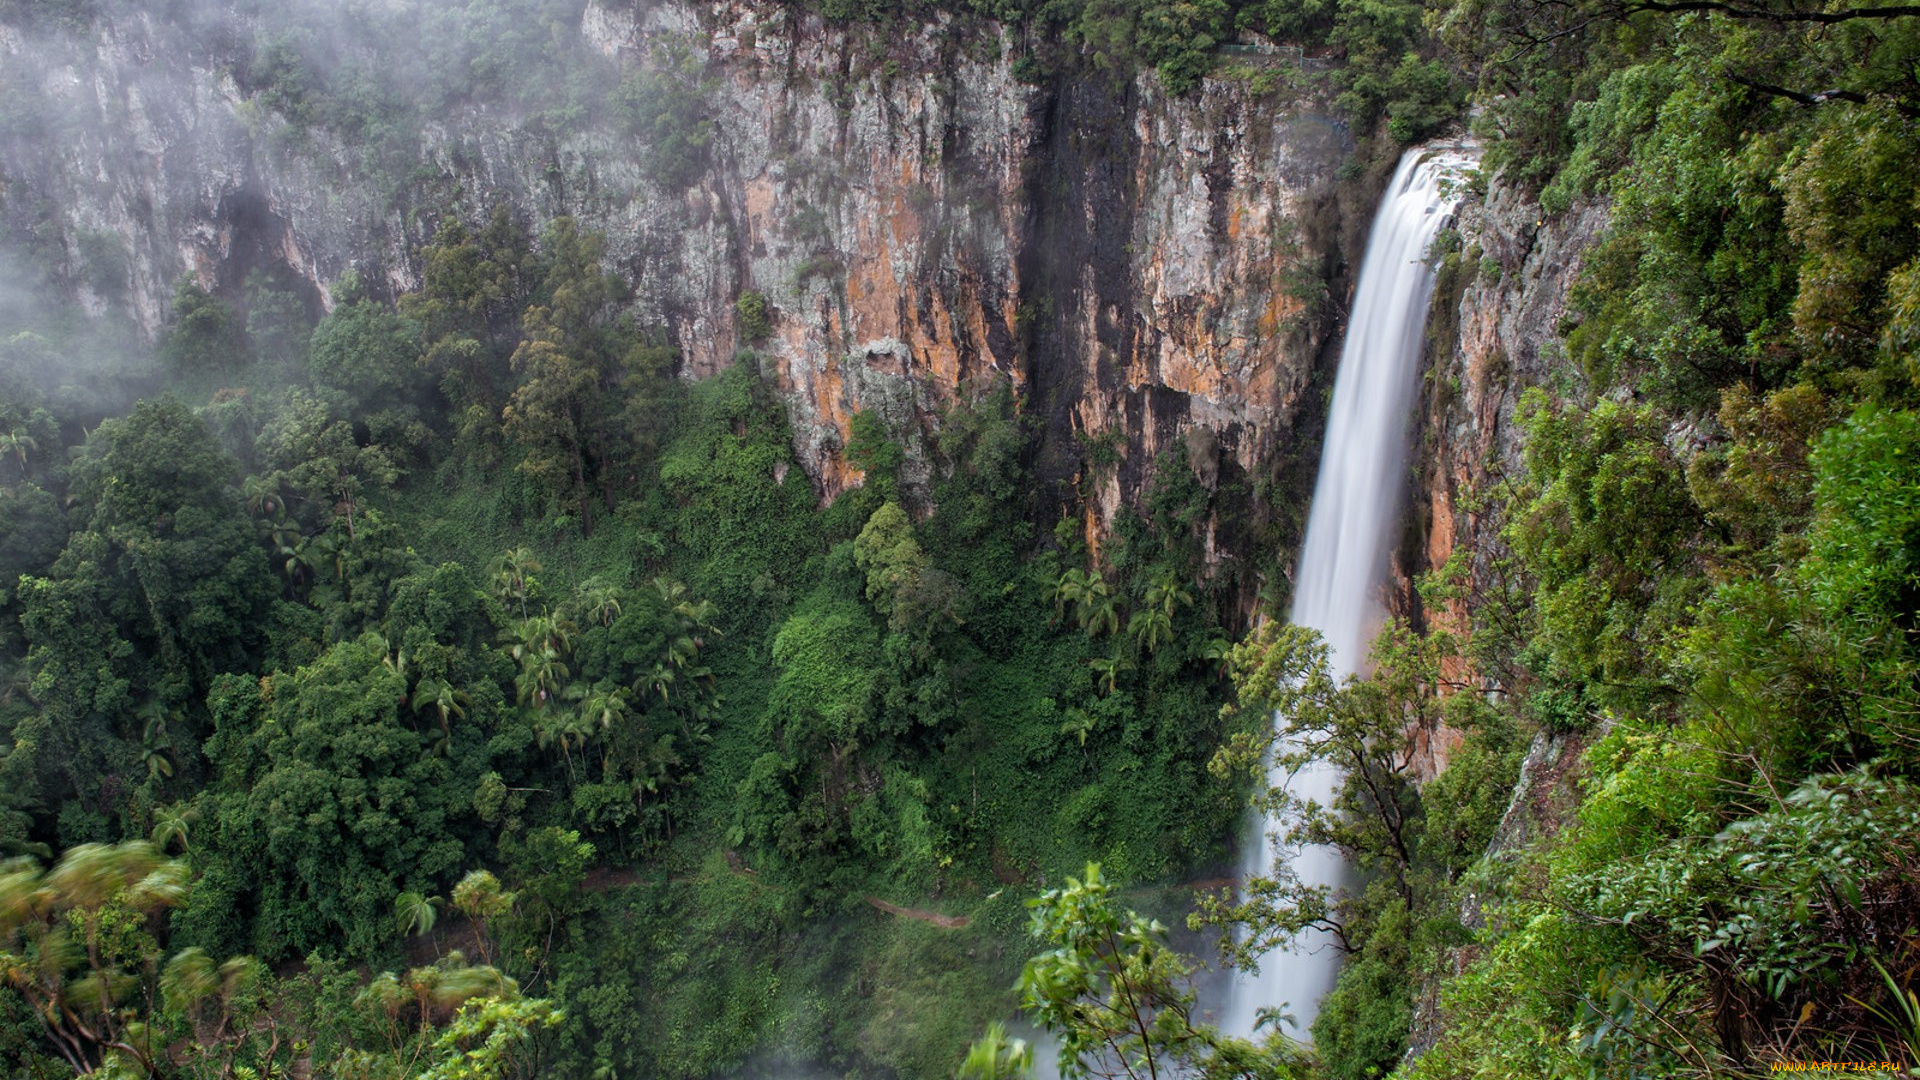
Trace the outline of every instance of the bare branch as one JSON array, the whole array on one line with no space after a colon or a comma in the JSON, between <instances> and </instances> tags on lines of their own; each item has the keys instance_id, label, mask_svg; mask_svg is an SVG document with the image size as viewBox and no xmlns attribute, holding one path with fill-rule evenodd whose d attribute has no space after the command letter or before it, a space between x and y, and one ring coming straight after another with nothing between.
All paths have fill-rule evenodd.
<instances>
[{"instance_id":1,"label":"bare branch","mask_svg":"<svg viewBox=\"0 0 1920 1080\"><path fill-rule=\"evenodd\" d=\"M1700 11L1722 14L1732 18L1788 24L1812 24L1829 25L1861 19L1887 19L1907 17L1920 17L1920 5L1888 5L1827 11L1770 10L1716 0L1633 0L1620 6L1625 15L1646 11L1668 13L1682 13Z\"/></svg>"}]
</instances>

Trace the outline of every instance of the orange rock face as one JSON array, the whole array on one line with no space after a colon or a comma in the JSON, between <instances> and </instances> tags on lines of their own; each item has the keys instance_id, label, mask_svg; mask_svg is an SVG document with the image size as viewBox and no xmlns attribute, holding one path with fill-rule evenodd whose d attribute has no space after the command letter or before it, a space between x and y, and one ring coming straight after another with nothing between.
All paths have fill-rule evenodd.
<instances>
[{"instance_id":1,"label":"orange rock face","mask_svg":"<svg viewBox=\"0 0 1920 1080\"><path fill-rule=\"evenodd\" d=\"M1435 318L1454 331L1436 343L1420 419L1422 459L1412 515L1426 527L1419 549L1402 553L1400 609L1407 614L1418 608L1409 586L1414 577L1461 559L1460 595L1443 606L1419 611L1428 624L1464 639L1474 631L1468 599L1497 591L1503 547L1494 513L1504 480L1521 475L1520 441L1513 417L1521 391L1569 375L1554 370L1559 359L1550 346L1566 310L1568 291L1606 219L1604 207L1581 206L1542 229L1539 208L1517 192L1496 185L1484 201L1462 207L1461 231L1465 254L1451 294L1444 289L1436 298ZM1420 771L1429 777L1443 770L1459 733L1443 730L1422 735ZM1454 686L1477 687L1484 678L1462 659L1449 664L1443 674Z\"/></svg>"},{"instance_id":2,"label":"orange rock face","mask_svg":"<svg viewBox=\"0 0 1920 1080\"><path fill-rule=\"evenodd\" d=\"M502 204L535 228L562 213L607 236L607 261L634 285L634 317L676 335L686 377L705 377L750 354L787 399L797 460L825 500L863 480L843 457L853 416L873 412L909 451L903 480L926 491L932 466L923 452L943 410L970 386L1010 384L1040 435L1037 470L1060 506L1089 502L1095 538L1152 481L1156 460L1198 430L1210 460L1191 462L1205 484L1227 471L1256 475L1312 450L1294 431L1338 302L1319 302L1337 266L1335 175L1352 142L1323 103L1254 94L1245 80L1213 81L1170 99L1150 72L1124 87L1103 76L1034 87L1012 76L1020 43L988 24L932 20L909 30L836 29L790 7L733 0L591 0L574 32L621 77L660 63L698 84L686 120L711 127L691 182L663 183L650 146L607 114L556 127L497 103L467 103L423 125L407 211L401 212L370 149L319 125L291 152L263 150L281 119L222 68L176 47L151 19L105 20L98 40L41 59L24 40L0 36L0 59L37 65L75 109L114 118L23 184L62 208L68 230L129 237L127 296L143 331L156 335L180 274L223 282L250 260L278 264L309 284L316 309L349 267L394 293L420 284L419 252L445 214L477 223ZM736 303L749 290L765 296L771 331L760 341L741 340ZM1120 462L1086 470L1086 439L1117 438Z\"/></svg>"},{"instance_id":3,"label":"orange rock face","mask_svg":"<svg viewBox=\"0 0 1920 1080\"><path fill-rule=\"evenodd\" d=\"M1120 507L1150 481L1153 461L1197 426L1218 435L1206 443L1247 473L1266 468L1285 448L1329 320L1289 289L1289 282L1323 278L1331 253L1299 241L1299 220L1332 203L1333 171L1350 148L1344 131L1310 108L1253 100L1239 83L1209 83L1188 98L1168 99L1148 75L1129 92L1079 87L1042 92L1011 77L1012 48L958 48L946 27L888 44L880 64L870 43L816 24L768 26L753 6L724 4L698 9L664 6L622 21L601 8L596 32L622 61L648 63L650 41L696 30L718 72L714 171L705 179L728 229L715 250L679 249L680 279L638 282L672 313L696 375L728 361L733 298L748 289L768 298L774 332L758 346L759 362L787 398L798 458L826 500L863 480L843 455L853 415L870 410L915 453L958 393L999 380L1011 385L1028 411L1046 414L1047 457L1076 461L1087 438L1117 432L1125 462L1098 476L1066 467L1053 479L1083 496L1096 545Z\"/></svg>"}]
</instances>

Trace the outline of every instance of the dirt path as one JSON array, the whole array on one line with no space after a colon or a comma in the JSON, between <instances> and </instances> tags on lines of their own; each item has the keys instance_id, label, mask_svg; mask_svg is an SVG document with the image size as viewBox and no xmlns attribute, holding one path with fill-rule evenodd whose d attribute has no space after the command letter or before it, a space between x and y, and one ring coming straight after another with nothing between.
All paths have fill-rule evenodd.
<instances>
[{"instance_id":1,"label":"dirt path","mask_svg":"<svg viewBox=\"0 0 1920 1080\"><path fill-rule=\"evenodd\" d=\"M869 896L866 901L878 910L895 916L929 923L947 929L961 929L969 925L970 917L942 915L938 913L898 906L875 897Z\"/></svg>"}]
</instances>

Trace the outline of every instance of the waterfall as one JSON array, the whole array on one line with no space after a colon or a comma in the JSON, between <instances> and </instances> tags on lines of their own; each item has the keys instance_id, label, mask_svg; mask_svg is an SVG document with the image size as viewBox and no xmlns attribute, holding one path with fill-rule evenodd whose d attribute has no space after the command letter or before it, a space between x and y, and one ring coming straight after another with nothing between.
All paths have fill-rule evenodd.
<instances>
[{"instance_id":1,"label":"waterfall","mask_svg":"<svg viewBox=\"0 0 1920 1080\"><path fill-rule=\"evenodd\" d=\"M1291 622L1322 632L1336 680L1360 670L1383 615L1381 596L1390 543L1397 529L1411 407L1435 273L1426 258L1431 242L1450 216L1457 197L1450 182L1470 159L1460 152L1414 149L1403 156L1373 221L1343 348L1303 552L1295 578ZM1250 1035L1259 1009L1282 1007L1297 1019L1296 1037L1304 1037L1338 972L1340 957L1328 933L1311 930L1262 958L1258 976L1236 975L1223 1019L1226 1032ZM1334 848L1311 846L1286 852L1295 873L1307 884L1339 885L1347 867ZM1325 805L1339 782L1338 770L1321 763L1288 775L1271 774L1270 782ZM1277 854L1266 836L1268 822L1258 821L1242 851L1241 877L1271 874Z\"/></svg>"}]
</instances>

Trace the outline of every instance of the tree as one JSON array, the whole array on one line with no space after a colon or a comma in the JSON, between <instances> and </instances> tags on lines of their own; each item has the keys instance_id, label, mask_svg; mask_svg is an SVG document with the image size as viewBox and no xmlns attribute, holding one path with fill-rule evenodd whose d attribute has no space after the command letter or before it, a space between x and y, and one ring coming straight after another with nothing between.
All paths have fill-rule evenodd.
<instances>
[{"instance_id":1,"label":"tree","mask_svg":"<svg viewBox=\"0 0 1920 1080\"><path fill-rule=\"evenodd\" d=\"M171 310L171 323L160 348L161 359L177 376L200 381L225 379L237 373L251 361L242 326L232 307L191 279L183 277L176 285Z\"/></svg>"},{"instance_id":2,"label":"tree","mask_svg":"<svg viewBox=\"0 0 1920 1080\"><path fill-rule=\"evenodd\" d=\"M376 411L409 405L420 384L420 325L397 314L383 304L362 298L340 303L314 329L307 363L316 383L336 393L346 415L361 416ZM335 294L349 287L344 277Z\"/></svg>"},{"instance_id":3,"label":"tree","mask_svg":"<svg viewBox=\"0 0 1920 1080\"><path fill-rule=\"evenodd\" d=\"M394 903L395 916L402 934L409 936L425 935L431 931L437 921L439 897L429 897L414 891L404 891L397 896Z\"/></svg>"},{"instance_id":4,"label":"tree","mask_svg":"<svg viewBox=\"0 0 1920 1080\"><path fill-rule=\"evenodd\" d=\"M547 308L533 308L525 318L526 337L514 352L510 364L523 381L512 395L502 414L505 431L525 449L519 469L561 497L560 504L580 514L582 533L591 534L591 508L588 504L592 466L589 455L598 421L601 378L590 357L582 354L578 342L571 340Z\"/></svg>"},{"instance_id":5,"label":"tree","mask_svg":"<svg viewBox=\"0 0 1920 1080\"><path fill-rule=\"evenodd\" d=\"M355 538L355 512L363 493L384 491L399 479L401 471L387 450L376 445L360 446L350 421L331 419L327 407L317 399L296 391L262 434L261 442L266 462L282 482L309 505L344 516L349 541Z\"/></svg>"},{"instance_id":6,"label":"tree","mask_svg":"<svg viewBox=\"0 0 1920 1080\"><path fill-rule=\"evenodd\" d=\"M0 865L0 977L27 1000L52 1046L78 1073L89 1074L104 1066L111 1053L124 1054L150 1073L164 1050L153 1042L153 1029L128 1007L157 988L152 980L160 952L152 925L161 911L182 902L188 877L184 863L162 857L149 843L134 841L117 845L87 844L70 849L50 871L43 871L30 859L14 859Z\"/></svg>"},{"instance_id":7,"label":"tree","mask_svg":"<svg viewBox=\"0 0 1920 1080\"><path fill-rule=\"evenodd\" d=\"M70 495L80 525L51 567L19 579L19 618L26 640L27 691L39 708L12 730L13 750L2 765L7 785L118 813L112 789L193 758L199 733L196 705L218 673L248 668L262 639L263 613L277 588L232 483L234 465L190 408L168 399L136 405L128 416L102 423L72 465ZM149 744L136 705L149 699L192 714L160 743ZM69 842L101 837L75 834Z\"/></svg>"},{"instance_id":8,"label":"tree","mask_svg":"<svg viewBox=\"0 0 1920 1080\"><path fill-rule=\"evenodd\" d=\"M450 719L454 717L464 718L470 697L443 678L428 677L422 679L415 687L412 699L414 712L418 712L430 708L434 710L441 732L441 738L436 747L441 753L450 753L452 738Z\"/></svg>"},{"instance_id":9,"label":"tree","mask_svg":"<svg viewBox=\"0 0 1920 1080\"><path fill-rule=\"evenodd\" d=\"M284 1038L280 1023L269 1006L269 977L264 966L251 957L239 956L218 963L202 949L189 946L170 959L160 975L161 1000L168 1018L186 1029L192 1039L185 1051L192 1074L225 1078L242 1075L242 1058L255 1062L255 1073L270 1072L278 1063L279 1053L291 1041Z\"/></svg>"},{"instance_id":10,"label":"tree","mask_svg":"<svg viewBox=\"0 0 1920 1080\"><path fill-rule=\"evenodd\" d=\"M1117 633L1120 625L1120 613L1117 600L1111 587L1097 571L1085 571L1069 567L1049 590L1058 619L1070 605L1074 610L1077 624L1091 636Z\"/></svg>"},{"instance_id":11,"label":"tree","mask_svg":"<svg viewBox=\"0 0 1920 1080\"><path fill-rule=\"evenodd\" d=\"M1121 623L1121 615L1118 599L1103 578L1096 576L1088 584L1085 598L1081 604L1079 617L1082 626L1090 636L1118 634Z\"/></svg>"},{"instance_id":12,"label":"tree","mask_svg":"<svg viewBox=\"0 0 1920 1080\"><path fill-rule=\"evenodd\" d=\"M515 606L522 618L526 618L526 606L528 601L538 595L538 579L534 576L543 569L535 553L529 547L521 546L505 552L489 563L487 570L494 594L502 603Z\"/></svg>"},{"instance_id":13,"label":"tree","mask_svg":"<svg viewBox=\"0 0 1920 1080\"><path fill-rule=\"evenodd\" d=\"M469 965L456 951L432 964L409 968L402 976L388 970L373 978L354 998L354 1005L378 1026L386 1042L386 1060L392 1077L409 1077L449 1067L444 1054L459 1062L458 1040L434 1031L435 1020L454 1018L472 1003L520 1001L518 985L489 965ZM361 1049L347 1055L345 1075L364 1073L381 1058ZM453 1071L441 1075L488 1075Z\"/></svg>"},{"instance_id":14,"label":"tree","mask_svg":"<svg viewBox=\"0 0 1920 1080\"><path fill-rule=\"evenodd\" d=\"M1140 647L1151 653L1157 652L1160 647L1174 639L1171 614L1162 607L1155 606L1132 614L1128 624L1128 633Z\"/></svg>"},{"instance_id":15,"label":"tree","mask_svg":"<svg viewBox=\"0 0 1920 1080\"><path fill-rule=\"evenodd\" d=\"M489 923L511 911L517 898L515 893L503 890L499 881L490 871L478 870L468 873L455 887L452 894L453 905L473 922L484 962L490 962L492 944L488 932Z\"/></svg>"},{"instance_id":16,"label":"tree","mask_svg":"<svg viewBox=\"0 0 1920 1080\"><path fill-rule=\"evenodd\" d=\"M509 629L510 653L520 669L515 681L520 703L546 712L559 697L572 673L566 659L570 652L575 626L563 617L549 613L521 619Z\"/></svg>"},{"instance_id":17,"label":"tree","mask_svg":"<svg viewBox=\"0 0 1920 1080\"><path fill-rule=\"evenodd\" d=\"M1054 605L1054 622L1061 620L1069 608L1077 608L1084 601L1091 578L1087 572L1078 568L1069 568L1048 588L1048 597Z\"/></svg>"},{"instance_id":18,"label":"tree","mask_svg":"<svg viewBox=\"0 0 1920 1080\"><path fill-rule=\"evenodd\" d=\"M585 695L579 707L580 714L591 724L599 727L603 733L610 735L625 722L630 713L629 704L631 691L626 688L617 687L610 689L596 688Z\"/></svg>"},{"instance_id":19,"label":"tree","mask_svg":"<svg viewBox=\"0 0 1920 1080\"><path fill-rule=\"evenodd\" d=\"M1133 662L1122 657L1096 657L1087 661L1088 666L1101 675L1103 691L1109 695L1115 692L1119 675L1134 668ZM1084 743L1084 734L1081 741Z\"/></svg>"},{"instance_id":20,"label":"tree","mask_svg":"<svg viewBox=\"0 0 1920 1080\"><path fill-rule=\"evenodd\" d=\"M1023 1009L1058 1039L1062 1077L1149 1080L1186 1076L1283 1078L1297 1075L1298 1053L1283 1037L1275 1036L1263 1047L1222 1034L1195 1018L1194 966L1167 945L1167 931L1157 922L1118 906L1115 886L1101 874L1099 864L1089 864L1084 879L1068 878L1066 885L1029 902L1032 936L1046 949L1028 960L1017 983ZM1019 1049L1006 1047L1001 1033L992 1032L976 1045L968 1060L976 1075L995 1076L1022 1065Z\"/></svg>"},{"instance_id":21,"label":"tree","mask_svg":"<svg viewBox=\"0 0 1920 1080\"><path fill-rule=\"evenodd\" d=\"M230 744L222 747L221 792L207 805L219 827L203 844L207 861L233 876L230 903L250 913L255 938L280 951L304 951L343 944L350 955L371 956L390 946L394 900L405 881L432 880L466 860L466 850L458 830L469 812L471 781L460 782L448 760L425 751L425 739L401 718L407 699L407 678L385 662L390 656L385 640L370 633L331 646L312 664L252 685L252 700L223 702L223 708L257 710L258 716L234 717ZM219 902L215 896L198 896L194 914L215 917L199 908Z\"/></svg>"},{"instance_id":22,"label":"tree","mask_svg":"<svg viewBox=\"0 0 1920 1080\"><path fill-rule=\"evenodd\" d=\"M587 623L596 623L609 628L622 613L624 590L597 576L582 583L574 601L579 619Z\"/></svg>"},{"instance_id":23,"label":"tree","mask_svg":"<svg viewBox=\"0 0 1920 1080\"><path fill-rule=\"evenodd\" d=\"M577 710L562 708L544 708L534 714L533 727L538 745L542 749L557 745L561 751L570 780L574 775L573 755L576 750L582 751L593 732L592 722Z\"/></svg>"},{"instance_id":24,"label":"tree","mask_svg":"<svg viewBox=\"0 0 1920 1080\"><path fill-rule=\"evenodd\" d=\"M0 435L0 454L11 454L17 458L23 481L28 475L27 455L29 451L37 452L40 448L37 439L23 431L15 429Z\"/></svg>"},{"instance_id":25,"label":"tree","mask_svg":"<svg viewBox=\"0 0 1920 1080\"><path fill-rule=\"evenodd\" d=\"M539 1075L539 1036L547 1029L560 1027L566 1015L545 999L491 996L464 1003L446 1028L435 1037L431 1054L432 1064L420 1073L419 1080L512 1080Z\"/></svg>"},{"instance_id":26,"label":"tree","mask_svg":"<svg viewBox=\"0 0 1920 1080\"><path fill-rule=\"evenodd\" d=\"M1033 1051L1024 1039L1008 1039L1004 1023L996 1021L989 1025L986 1034L972 1045L959 1073L961 1080L1021 1080L1030 1075L1033 1068Z\"/></svg>"},{"instance_id":27,"label":"tree","mask_svg":"<svg viewBox=\"0 0 1920 1080\"><path fill-rule=\"evenodd\" d=\"M897 631L900 618L895 609L904 607L900 599L915 589L931 563L914 537L911 521L897 502L889 500L873 513L854 542L854 562L866 574L866 596L880 614L889 618Z\"/></svg>"},{"instance_id":28,"label":"tree","mask_svg":"<svg viewBox=\"0 0 1920 1080\"><path fill-rule=\"evenodd\" d=\"M628 292L622 279L602 268L606 245L603 235L581 230L573 219L563 216L552 221L542 240L551 264L541 289L545 301L528 309L522 319L523 336L511 359L512 370L521 380L502 413L505 430L524 450L519 469L546 484L563 511L577 515L584 535L592 532L591 495L596 488L607 511L613 509L616 485L630 448L617 424L619 394L627 380L623 368L628 361L649 361L653 355L638 342L630 322L615 317Z\"/></svg>"}]
</instances>

